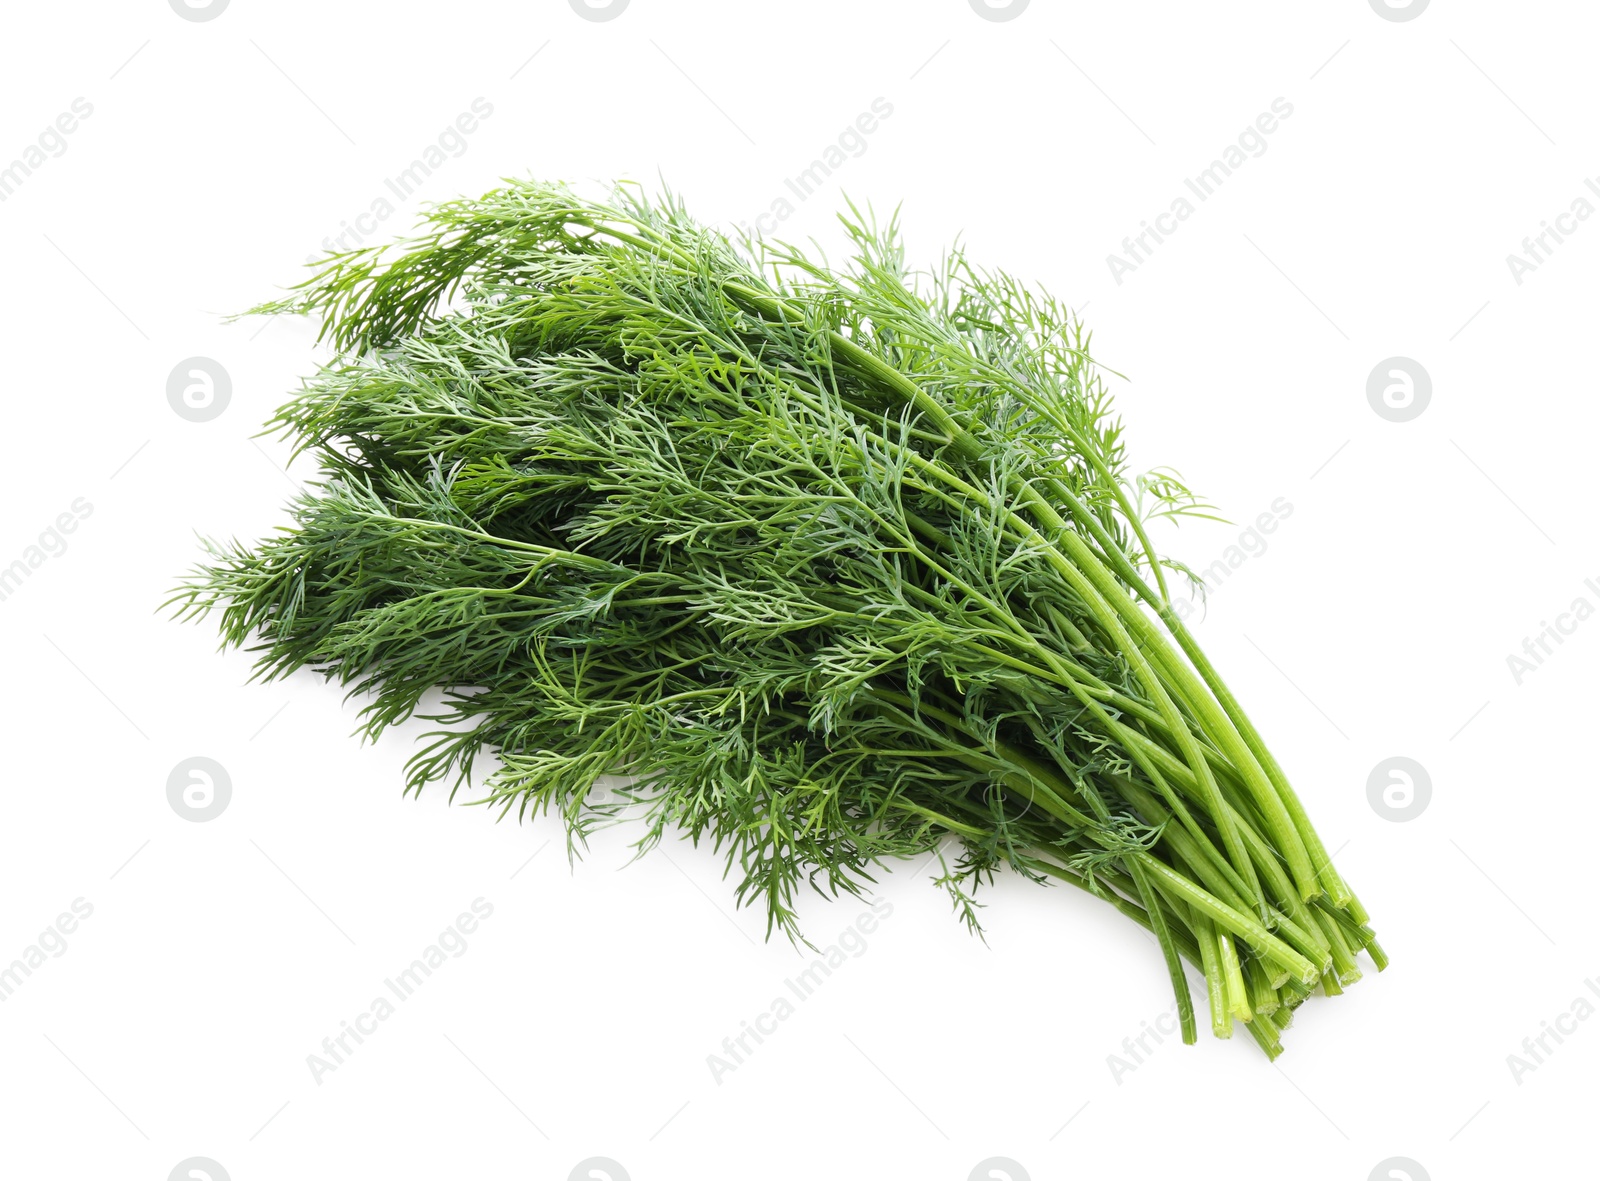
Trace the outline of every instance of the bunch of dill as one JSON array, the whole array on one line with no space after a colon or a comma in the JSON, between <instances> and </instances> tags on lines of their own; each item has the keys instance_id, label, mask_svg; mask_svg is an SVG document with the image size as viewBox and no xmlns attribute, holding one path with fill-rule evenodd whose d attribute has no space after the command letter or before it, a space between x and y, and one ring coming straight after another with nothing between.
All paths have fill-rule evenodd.
<instances>
[{"instance_id":1,"label":"bunch of dill","mask_svg":"<svg viewBox=\"0 0 1600 1181\"><path fill-rule=\"evenodd\" d=\"M854 259L838 271L794 248L731 241L692 222L679 203L622 186L601 202L552 184L516 183L432 210L425 238L331 257L291 297L256 310L317 315L336 355L270 423L319 461L323 477L293 505L293 525L255 546L218 546L173 599L185 617L218 610L227 644L258 644L260 676L313 668L364 696L367 734L409 719L430 690L444 690L443 726L409 763L409 788L467 781L487 751L479 801L504 811L559 813L574 844L616 811L592 790L603 775L628 774L644 850L675 829L724 850L740 896L794 938L796 891L857 892L880 862L959 847L940 880L968 924L978 926L972 888L999 868L1086 888L1153 932L1165 954L1186 1042L1196 1035L1184 957L1204 972L1213 1031L1228 1037L1237 1018L1271 1057L1293 1010L1316 989L1333 995L1360 976L1355 954L1386 959L1275 759L1169 604L1166 574L1144 528L1149 517L1204 511L1172 473L1129 477L1116 423L1081 325L1052 299L951 253L932 274L907 272L895 230L850 210Z\"/></svg>"}]
</instances>

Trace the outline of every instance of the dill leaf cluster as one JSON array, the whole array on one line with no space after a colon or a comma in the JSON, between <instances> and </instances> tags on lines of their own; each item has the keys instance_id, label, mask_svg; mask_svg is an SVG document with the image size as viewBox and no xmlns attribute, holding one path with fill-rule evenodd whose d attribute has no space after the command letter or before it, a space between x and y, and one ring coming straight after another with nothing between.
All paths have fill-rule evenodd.
<instances>
[{"instance_id":1,"label":"dill leaf cluster","mask_svg":"<svg viewBox=\"0 0 1600 1181\"><path fill-rule=\"evenodd\" d=\"M1208 511L1171 471L1130 475L1110 400L1080 322L1056 300L950 252L930 273L908 271L896 230L852 207L843 219L854 255L842 268L793 247L730 239L696 224L678 201L622 185L602 201L548 183L510 183L486 196L435 207L420 239L332 256L286 298L255 310L316 316L335 355L269 423L321 466L283 531L254 545L216 545L171 601L183 617L217 612L226 644L253 647L263 678L311 667L363 698L362 729L373 737L444 693L440 724L410 761L408 789L473 782L480 802L503 813L560 815L573 845L623 813L641 826L640 851L679 831L724 853L740 899L795 939L797 892L860 893L883 862L938 853L957 914L977 929L976 887L999 869L1086 889L1150 930L1161 945L1187 1042L1196 1026L1184 958L1203 972L1213 1032L1228 1037L1238 1020L1271 1057L1294 1009L1314 991L1335 994L1359 977L1357 953L1385 965L1361 904L1340 877L1279 765L1169 603L1167 578L1189 573L1153 552L1147 521ZM633 782L622 799L596 799L596 782L619 773Z\"/></svg>"}]
</instances>

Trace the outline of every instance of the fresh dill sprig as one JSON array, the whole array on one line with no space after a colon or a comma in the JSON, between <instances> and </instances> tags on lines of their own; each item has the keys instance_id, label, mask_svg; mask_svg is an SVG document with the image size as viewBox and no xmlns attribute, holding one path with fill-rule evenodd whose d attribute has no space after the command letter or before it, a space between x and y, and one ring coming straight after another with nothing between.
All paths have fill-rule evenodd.
<instances>
[{"instance_id":1,"label":"fresh dill sprig","mask_svg":"<svg viewBox=\"0 0 1600 1181\"><path fill-rule=\"evenodd\" d=\"M269 424L318 461L323 478L291 506L291 526L254 546L216 546L171 602L183 617L217 611L226 643L254 646L263 678L311 667L363 697L362 729L371 736L414 715L430 689L446 693L440 725L410 761L408 786L476 784L477 802L504 814L558 813L575 852L596 824L636 815L641 852L675 831L722 851L741 903L762 906L773 929L795 938L798 892L862 893L886 861L936 855L958 916L978 930L977 886L1002 868L1087 889L1156 934L1191 1042L1196 1023L1183 958L1203 971L1219 1036L1240 1019L1270 1057L1289 1013L1318 985L1331 994L1356 979L1355 952L1385 963L1360 905L1337 873L1279 765L1168 602L1164 568L1145 527L1151 519L1211 511L1169 470L1133 475L1088 332L1062 303L951 252L930 275L907 269L896 229L852 207L843 219L855 257L838 271L790 246L731 241L696 224L678 201L623 186L599 202L551 184L517 183L432 210L424 238L330 257L293 294L256 311L315 315L336 355ZM627 808L594 800L599 780L632 775Z\"/></svg>"}]
</instances>

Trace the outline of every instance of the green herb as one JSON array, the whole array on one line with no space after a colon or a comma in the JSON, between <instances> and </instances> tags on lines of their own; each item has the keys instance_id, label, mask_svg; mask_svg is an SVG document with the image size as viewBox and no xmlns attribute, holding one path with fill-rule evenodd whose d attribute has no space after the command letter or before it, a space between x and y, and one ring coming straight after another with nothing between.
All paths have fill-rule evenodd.
<instances>
[{"instance_id":1,"label":"green herb","mask_svg":"<svg viewBox=\"0 0 1600 1181\"><path fill-rule=\"evenodd\" d=\"M856 257L838 271L794 248L728 240L695 224L672 198L651 200L625 185L599 203L558 186L524 183L434 209L423 239L330 257L293 297L256 310L316 314L337 355L272 422L323 469L281 535L253 546L219 547L173 599L184 616L219 610L227 644L257 644L261 677L312 667L362 695L368 736L411 718L431 690L445 691L441 725L409 764L409 789L477 779L480 802L502 813L558 812L576 851L594 825L636 814L642 852L676 829L723 851L740 899L795 939L797 891L861 892L884 861L937 854L958 915L978 929L976 886L1000 869L1085 888L1153 932L1163 952L1187 1042L1196 1034L1184 957L1204 972L1216 1034L1241 1021L1270 1057L1291 1011L1316 988L1333 995L1359 976L1354 953L1386 960L1283 772L1168 602L1167 573L1189 573L1153 552L1147 521L1207 511L1170 471L1132 478L1087 333L1057 301L952 253L930 274L908 273L895 231L852 209L844 220ZM597 779L633 776L624 804L596 801Z\"/></svg>"}]
</instances>

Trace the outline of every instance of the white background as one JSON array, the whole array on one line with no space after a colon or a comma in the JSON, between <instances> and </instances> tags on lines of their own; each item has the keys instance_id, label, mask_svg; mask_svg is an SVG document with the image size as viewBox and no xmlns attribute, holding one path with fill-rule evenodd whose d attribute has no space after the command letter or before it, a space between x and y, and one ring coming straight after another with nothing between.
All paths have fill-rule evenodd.
<instances>
[{"instance_id":1,"label":"white background","mask_svg":"<svg viewBox=\"0 0 1600 1181\"><path fill-rule=\"evenodd\" d=\"M1586 621L1519 686L1505 659L1600 579L1594 516L1596 218L1517 284L1505 260L1600 175L1590 6L1437 2L1415 21L1382 20L1369 5L1034 3L1013 20L982 20L965 0L635 1L614 21L582 20L564 0L438 5L235 0L216 20L184 21L163 0L8 6L0 94L0 165L18 155L81 96L94 112L0 207L7 404L0 567L20 558L78 497L93 511L0 607L8 768L0 846L0 964L11 961L80 896L94 913L0 1005L0 1176L163 1179L185 1157L211 1157L236 1179L487 1176L565 1179L581 1159L607 1156L634 1179L966 1177L983 1158L1010 1157L1031 1176L1368 1177L1382 1159L1410 1157L1433 1179L1566 1174L1594 1116L1600 1021L1588 1021L1518 1083L1506 1061L1600 977L1594 920L1596 621ZM156 610L207 535L256 538L274 526L297 475L280 443L251 435L318 358L305 324L221 319L270 295L479 96L494 113L380 230L403 233L424 200L484 191L500 177L667 180L705 221L750 221L878 96L894 113L781 231L830 241L839 192L902 212L912 257L928 258L959 234L974 257L1040 281L1083 310L1115 385L1138 466L1174 465L1233 521L1162 533L1168 551L1206 565L1279 497L1294 511L1213 596L1200 635L1284 762L1394 958L1392 970L1302 1010L1274 1067L1247 1040L1164 1046L1118 1081L1107 1059L1171 1004L1158 952L1142 933L1092 898L1007 880L987 895L988 946L964 933L923 869L886 875L890 920L739 1069L714 1083L706 1057L768 1006L805 962L733 904L713 853L677 843L627 868L627 834L609 834L569 868L557 828L398 793L418 724L366 748L350 737L357 707L312 676L249 685L250 660ZM470 941L338 1069L315 1082L306 1061L477 897L495 908ZM1294 113L1145 263L1117 283L1106 260L1280 96ZM1433 401L1413 422L1387 422L1367 404L1368 372L1394 354L1414 358L1432 375ZM234 793L220 818L191 824L167 804L167 774L193 755L220 761ZM1434 794L1420 818L1395 824L1368 805L1368 772L1394 754L1424 765ZM233 400L212 422L186 422L165 398L173 366L198 354L226 367ZM806 929L826 943L864 907L816 902Z\"/></svg>"}]
</instances>

